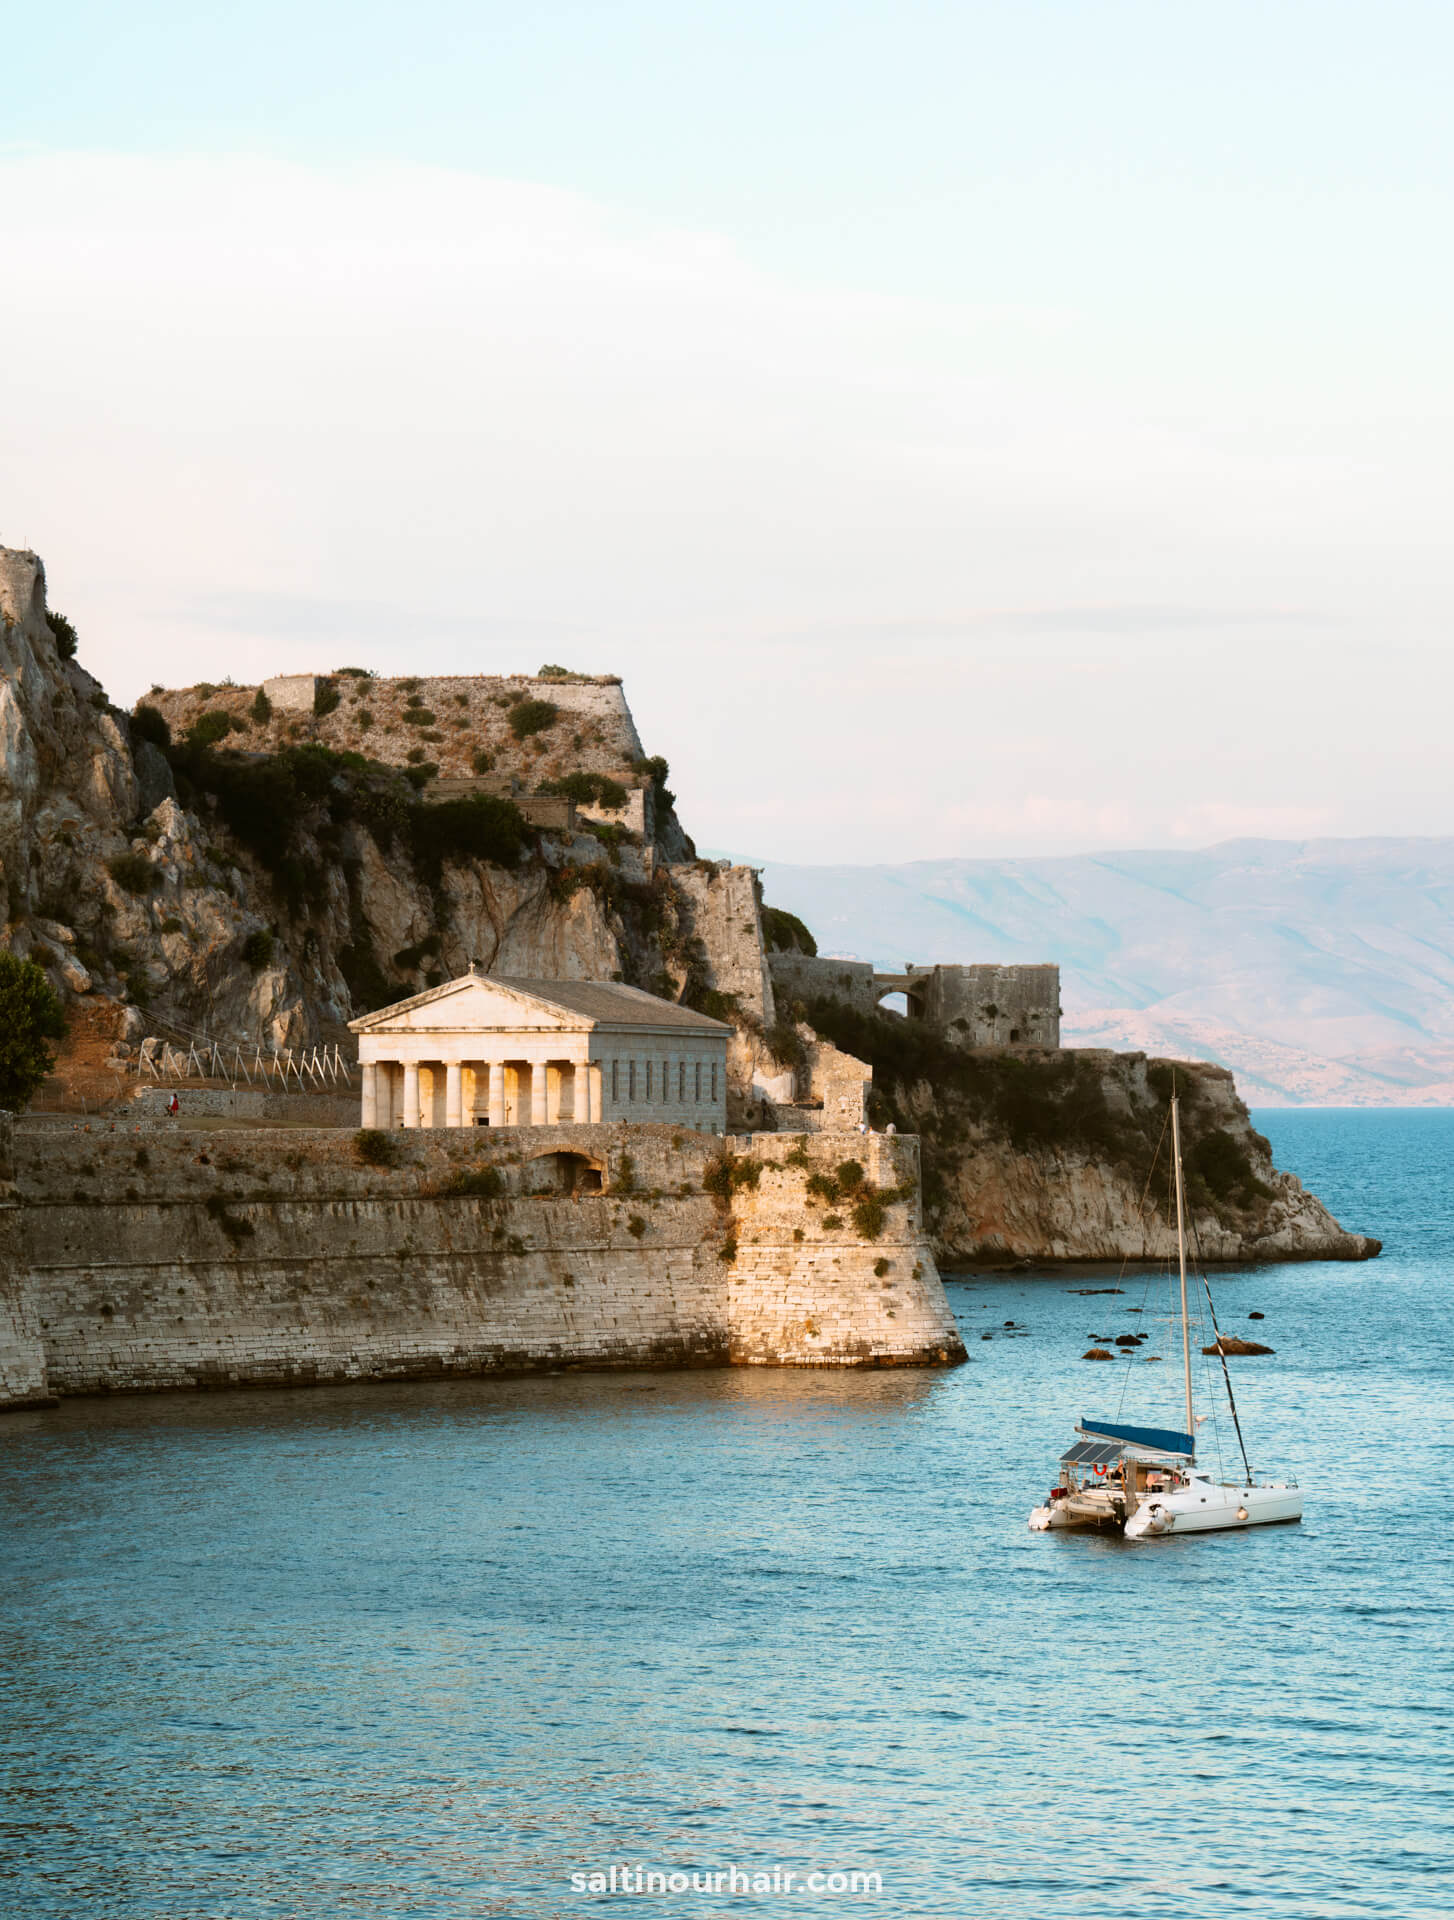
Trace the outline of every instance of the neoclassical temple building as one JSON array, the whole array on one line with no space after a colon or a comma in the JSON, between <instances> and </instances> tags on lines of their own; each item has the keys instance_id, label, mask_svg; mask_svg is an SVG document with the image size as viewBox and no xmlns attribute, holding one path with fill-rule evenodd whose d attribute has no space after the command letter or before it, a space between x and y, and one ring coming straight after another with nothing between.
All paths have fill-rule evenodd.
<instances>
[{"instance_id":1,"label":"neoclassical temple building","mask_svg":"<svg viewBox=\"0 0 1454 1920\"><path fill-rule=\"evenodd\" d=\"M567 1122L630 1120L673 1123L712 1132L725 1132L727 1024L618 983L494 977L473 972L353 1021L362 1067L362 1126L370 1128L546 1125Z\"/></svg>"}]
</instances>

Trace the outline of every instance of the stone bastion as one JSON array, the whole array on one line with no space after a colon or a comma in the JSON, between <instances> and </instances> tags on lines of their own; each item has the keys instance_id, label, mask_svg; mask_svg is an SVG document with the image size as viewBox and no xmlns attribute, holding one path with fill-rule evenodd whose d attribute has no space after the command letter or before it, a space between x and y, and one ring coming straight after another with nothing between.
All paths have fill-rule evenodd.
<instances>
[{"instance_id":1,"label":"stone bastion","mask_svg":"<svg viewBox=\"0 0 1454 1920\"><path fill-rule=\"evenodd\" d=\"M389 1380L575 1367L948 1365L966 1356L921 1225L917 1140L852 1133L718 1137L662 1126L595 1125L362 1136L347 1130L86 1131L5 1120L0 1136L0 1406L39 1405L61 1394Z\"/></svg>"}]
</instances>

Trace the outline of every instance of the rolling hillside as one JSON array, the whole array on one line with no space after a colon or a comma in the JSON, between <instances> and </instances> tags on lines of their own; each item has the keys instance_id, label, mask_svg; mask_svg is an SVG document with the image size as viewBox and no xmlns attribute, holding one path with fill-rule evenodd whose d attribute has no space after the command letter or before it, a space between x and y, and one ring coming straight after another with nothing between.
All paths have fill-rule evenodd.
<instances>
[{"instance_id":1,"label":"rolling hillside","mask_svg":"<svg viewBox=\"0 0 1454 1920\"><path fill-rule=\"evenodd\" d=\"M878 867L763 865L766 898L806 919L824 952L851 954L880 963L951 961L1060 962L1065 1042L1201 1057L1233 1067L1245 1097L1255 1104L1454 1104L1454 838L1287 841L1241 840L1193 851L1128 852L1025 860L947 860Z\"/></svg>"}]
</instances>

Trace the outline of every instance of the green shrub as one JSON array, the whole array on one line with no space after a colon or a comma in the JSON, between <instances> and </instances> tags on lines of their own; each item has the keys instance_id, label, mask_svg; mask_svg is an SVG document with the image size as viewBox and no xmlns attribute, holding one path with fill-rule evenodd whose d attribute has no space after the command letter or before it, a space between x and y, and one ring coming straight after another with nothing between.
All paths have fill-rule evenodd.
<instances>
[{"instance_id":1,"label":"green shrub","mask_svg":"<svg viewBox=\"0 0 1454 1920\"><path fill-rule=\"evenodd\" d=\"M519 700L510 707L508 717L511 730L517 740L522 741L531 736L548 730L555 725L560 711L555 703L545 699Z\"/></svg>"},{"instance_id":2,"label":"green shrub","mask_svg":"<svg viewBox=\"0 0 1454 1920\"><path fill-rule=\"evenodd\" d=\"M250 707L250 711L255 724L264 725L271 719L273 710L272 703L263 688L259 686Z\"/></svg>"},{"instance_id":3,"label":"green shrub","mask_svg":"<svg viewBox=\"0 0 1454 1920\"><path fill-rule=\"evenodd\" d=\"M406 761L410 764L421 764L426 758L426 752L422 746L416 746L409 749L406 755Z\"/></svg>"},{"instance_id":4,"label":"green shrub","mask_svg":"<svg viewBox=\"0 0 1454 1920\"><path fill-rule=\"evenodd\" d=\"M495 764L494 755L487 751L481 750L475 752L472 758L472 768L476 775L484 775L493 770Z\"/></svg>"},{"instance_id":5,"label":"green shrub","mask_svg":"<svg viewBox=\"0 0 1454 1920\"><path fill-rule=\"evenodd\" d=\"M171 746L171 730L165 716L153 706L144 703L137 706L131 717L130 724L133 737L147 741L161 749Z\"/></svg>"},{"instance_id":6,"label":"green shrub","mask_svg":"<svg viewBox=\"0 0 1454 1920\"><path fill-rule=\"evenodd\" d=\"M374 724L374 716L372 712L366 709L361 709L353 715L354 723L358 730L365 732L371 730Z\"/></svg>"},{"instance_id":7,"label":"green shrub","mask_svg":"<svg viewBox=\"0 0 1454 1920\"><path fill-rule=\"evenodd\" d=\"M272 932L266 929L257 929L248 934L242 945L241 956L245 964L256 973L271 964L275 947L275 938Z\"/></svg>"},{"instance_id":8,"label":"green shrub","mask_svg":"<svg viewBox=\"0 0 1454 1920\"><path fill-rule=\"evenodd\" d=\"M647 1229L647 1222L643 1216L633 1213L627 1220L627 1231L635 1238L640 1239L645 1233Z\"/></svg>"},{"instance_id":9,"label":"green shrub","mask_svg":"<svg viewBox=\"0 0 1454 1920\"><path fill-rule=\"evenodd\" d=\"M629 1194L635 1190L635 1164L632 1154L622 1152L617 1162L615 1174L611 1184L611 1191L622 1194Z\"/></svg>"},{"instance_id":10,"label":"green shrub","mask_svg":"<svg viewBox=\"0 0 1454 1920\"><path fill-rule=\"evenodd\" d=\"M119 886L133 895L145 895L160 885L160 876L155 866L142 854L131 851L116 855L107 861L107 870Z\"/></svg>"},{"instance_id":11,"label":"green shrub","mask_svg":"<svg viewBox=\"0 0 1454 1920\"><path fill-rule=\"evenodd\" d=\"M371 670L355 666L346 666L333 671L336 677L341 678L347 677L362 680L372 679L374 675Z\"/></svg>"},{"instance_id":12,"label":"green shrub","mask_svg":"<svg viewBox=\"0 0 1454 1920\"><path fill-rule=\"evenodd\" d=\"M577 680L582 677L572 671L561 666L553 664L542 665L535 677L540 680L547 681L568 682Z\"/></svg>"},{"instance_id":13,"label":"green shrub","mask_svg":"<svg viewBox=\"0 0 1454 1920\"><path fill-rule=\"evenodd\" d=\"M1215 1198L1249 1203L1254 1197L1271 1198L1273 1190L1255 1177L1250 1158L1245 1148L1225 1129L1212 1129L1191 1145L1186 1154L1186 1169L1190 1177L1201 1181Z\"/></svg>"},{"instance_id":14,"label":"green shrub","mask_svg":"<svg viewBox=\"0 0 1454 1920\"><path fill-rule=\"evenodd\" d=\"M860 1191L852 1206L852 1218L855 1229L862 1238L872 1241L880 1237L887 1218L887 1210L884 1197L881 1193L872 1189Z\"/></svg>"},{"instance_id":15,"label":"green shrub","mask_svg":"<svg viewBox=\"0 0 1454 1920\"><path fill-rule=\"evenodd\" d=\"M886 1257L880 1257L874 1262L873 1272L875 1277L881 1279L886 1276L891 1269L892 1263Z\"/></svg>"},{"instance_id":16,"label":"green shrub","mask_svg":"<svg viewBox=\"0 0 1454 1920\"><path fill-rule=\"evenodd\" d=\"M504 1179L499 1169L492 1165L469 1169L459 1169L453 1175L444 1191L453 1196L493 1199L498 1198L504 1190Z\"/></svg>"},{"instance_id":17,"label":"green shrub","mask_svg":"<svg viewBox=\"0 0 1454 1920\"><path fill-rule=\"evenodd\" d=\"M411 707L405 709L403 719L407 724L417 727L433 727L435 723L435 715L433 711L424 707Z\"/></svg>"},{"instance_id":18,"label":"green shrub","mask_svg":"<svg viewBox=\"0 0 1454 1920\"><path fill-rule=\"evenodd\" d=\"M416 803L409 808L409 831L418 869L429 884L437 884L446 859L475 859L502 866L514 866L527 837L526 824L518 809L506 799L487 795L471 795L434 804Z\"/></svg>"},{"instance_id":19,"label":"green shrub","mask_svg":"<svg viewBox=\"0 0 1454 1920\"><path fill-rule=\"evenodd\" d=\"M316 683L313 710L315 717L321 718L337 710L341 702L341 695L335 681L331 679L321 679Z\"/></svg>"},{"instance_id":20,"label":"green shrub","mask_svg":"<svg viewBox=\"0 0 1454 1920\"><path fill-rule=\"evenodd\" d=\"M805 1067L808 1059L807 1047L795 1023L787 1019L780 1019L766 1031L764 1038L773 1056L781 1065L797 1070Z\"/></svg>"},{"instance_id":21,"label":"green shrub","mask_svg":"<svg viewBox=\"0 0 1454 1920\"><path fill-rule=\"evenodd\" d=\"M75 627L64 615L56 611L48 611L46 617L47 623L56 645L60 658L65 661L73 659L77 653L78 639Z\"/></svg>"},{"instance_id":22,"label":"green shrub","mask_svg":"<svg viewBox=\"0 0 1454 1920\"><path fill-rule=\"evenodd\" d=\"M738 1243L735 1235L730 1235L721 1243L718 1254L718 1258L721 1263L728 1265L735 1263L738 1251Z\"/></svg>"},{"instance_id":23,"label":"green shrub","mask_svg":"<svg viewBox=\"0 0 1454 1920\"><path fill-rule=\"evenodd\" d=\"M55 1064L55 1043L64 1037L67 1025L63 1004L37 963L0 950L0 1108L17 1111L26 1107Z\"/></svg>"},{"instance_id":24,"label":"green shrub","mask_svg":"<svg viewBox=\"0 0 1454 1920\"><path fill-rule=\"evenodd\" d=\"M557 779L543 782L535 790L541 794L565 797L581 805L596 805L608 810L622 810L628 805L629 793L627 788L602 773L575 772Z\"/></svg>"},{"instance_id":25,"label":"green shrub","mask_svg":"<svg viewBox=\"0 0 1454 1920\"><path fill-rule=\"evenodd\" d=\"M842 1217L836 1214L829 1214L824 1217L822 1224L826 1230L840 1230L844 1224Z\"/></svg>"},{"instance_id":26,"label":"green shrub","mask_svg":"<svg viewBox=\"0 0 1454 1920\"><path fill-rule=\"evenodd\" d=\"M765 947L770 951L796 951L812 956L817 955L817 944L814 936L802 920L785 909L765 906L761 910L761 921Z\"/></svg>"},{"instance_id":27,"label":"green shrub","mask_svg":"<svg viewBox=\"0 0 1454 1920\"><path fill-rule=\"evenodd\" d=\"M379 1168L389 1168L398 1165L402 1157L402 1145L393 1133L377 1129L360 1129L355 1136L354 1145L357 1158L364 1164Z\"/></svg>"},{"instance_id":28,"label":"green shrub","mask_svg":"<svg viewBox=\"0 0 1454 1920\"><path fill-rule=\"evenodd\" d=\"M220 709L212 709L203 713L188 730L186 743L193 748L200 750L215 745L234 731L241 730L240 723L229 713Z\"/></svg>"}]
</instances>

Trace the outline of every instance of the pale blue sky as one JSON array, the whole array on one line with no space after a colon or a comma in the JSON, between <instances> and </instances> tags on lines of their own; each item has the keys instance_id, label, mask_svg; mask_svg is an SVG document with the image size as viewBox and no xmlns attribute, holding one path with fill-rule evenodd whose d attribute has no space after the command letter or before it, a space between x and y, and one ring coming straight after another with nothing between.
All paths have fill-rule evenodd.
<instances>
[{"instance_id":1,"label":"pale blue sky","mask_svg":"<svg viewBox=\"0 0 1454 1920\"><path fill-rule=\"evenodd\" d=\"M0 198L8 293L0 315L0 542L37 546L99 672L128 700L150 681L312 664L513 668L558 656L623 672L652 745L674 758L688 821L704 840L787 860L1041 852L1267 833L1454 832L1442 715L1449 709L1451 337L1450 9L1396 4L605 5L86 7L57 2L7 23Z\"/></svg>"}]
</instances>

